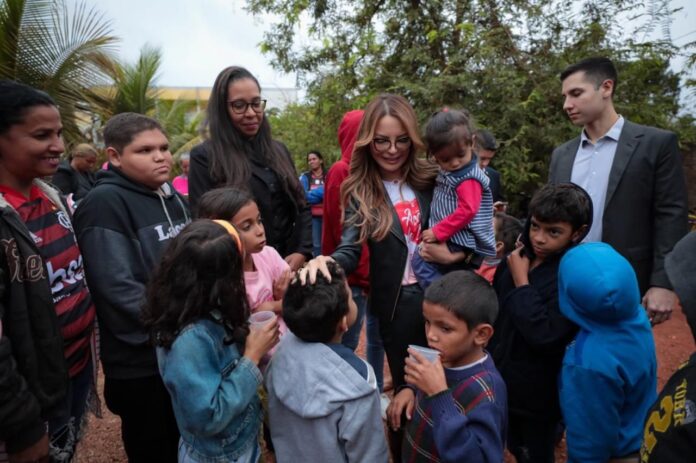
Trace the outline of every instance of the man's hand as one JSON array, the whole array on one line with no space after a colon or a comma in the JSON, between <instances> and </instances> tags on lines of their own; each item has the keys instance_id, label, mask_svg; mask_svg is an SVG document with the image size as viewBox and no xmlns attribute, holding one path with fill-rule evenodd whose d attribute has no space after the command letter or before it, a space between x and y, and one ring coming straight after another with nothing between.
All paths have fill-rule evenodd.
<instances>
[{"instance_id":1,"label":"man's hand","mask_svg":"<svg viewBox=\"0 0 696 463\"><path fill-rule=\"evenodd\" d=\"M519 247L507 257L508 267L516 287L524 286L529 284L528 276L530 264L529 258L522 255L522 251L523 247Z\"/></svg>"},{"instance_id":2,"label":"man's hand","mask_svg":"<svg viewBox=\"0 0 696 463\"><path fill-rule=\"evenodd\" d=\"M652 325L656 325L669 319L676 304L677 298L675 293L671 290L665 288L655 287L650 287L642 299L642 304L647 311L648 316Z\"/></svg>"},{"instance_id":3,"label":"man's hand","mask_svg":"<svg viewBox=\"0 0 696 463\"><path fill-rule=\"evenodd\" d=\"M426 357L413 349L409 348L408 351L411 356L405 359L405 380L407 384L412 384L428 396L447 390L448 388L443 367L439 357L434 362L430 362Z\"/></svg>"},{"instance_id":4,"label":"man's hand","mask_svg":"<svg viewBox=\"0 0 696 463\"><path fill-rule=\"evenodd\" d=\"M432 229L428 229L423 231L422 230L421 237L422 242L429 243L435 243L439 241L433 232Z\"/></svg>"},{"instance_id":5,"label":"man's hand","mask_svg":"<svg viewBox=\"0 0 696 463\"><path fill-rule=\"evenodd\" d=\"M415 396L413 391L409 388L404 388L395 395L386 410L388 425L395 431L401 427L401 417L405 410L407 420L412 419L412 415L415 404Z\"/></svg>"},{"instance_id":6,"label":"man's hand","mask_svg":"<svg viewBox=\"0 0 696 463\"><path fill-rule=\"evenodd\" d=\"M49 442L48 435L44 434L41 439L29 447L19 452L11 454L8 454L8 459L9 463L49 463Z\"/></svg>"}]
</instances>

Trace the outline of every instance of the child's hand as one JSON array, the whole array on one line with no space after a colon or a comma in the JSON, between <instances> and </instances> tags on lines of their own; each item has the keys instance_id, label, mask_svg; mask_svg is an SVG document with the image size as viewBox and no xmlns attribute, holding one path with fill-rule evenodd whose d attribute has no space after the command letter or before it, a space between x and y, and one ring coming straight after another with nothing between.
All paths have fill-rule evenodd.
<instances>
[{"instance_id":1,"label":"child's hand","mask_svg":"<svg viewBox=\"0 0 696 463\"><path fill-rule=\"evenodd\" d=\"M507 257L508 267L516 287L524 286L529 284L528 276L530 264L530 261L528 257L522 255L522 251L523 247L519 247Z\"/></svg>"},{"instance_id":2,"label":"child's hand","mask_svg":"<svg viewBox=\"0 0 696 463\"><path fill-rule=\"evenodd\" d=\"M397 394L393 398L386 410L388 425L395 431L401 427L401 417L405 410L407 420L412 419L412 415L415 404L415 396L413 390L409 388L404 388Z\"/></svg>"},{"instance_id":3,"label":"child's hand","mask_svg":"<svg viewBox=\"0 0 696 463\"><path fill-rule=\"evenodd\" d=\"M262 303L256 308L255 312L267 311L271 311L277 314L282 313L282 301L267 301Z\"/></svg>"},{"instance_id":4,"label":"child's hand","mask_svg":"<svg viewBox=\"0 0 696 463\"><path fill-rule=\"evenodd\" d=\"M273 284L273 294L274 300L278 301L282 300L289 285L294 275L292 269L285 269L281 275Z\"/></svg>"},{"instance_id":5,"label":"child's hand","mask_svg":"<svg viewBox=\"0 0 696 463\"><path fill-rule=\"evenodd\" d=\"M434 243L438 242L438 240L431 229L428 229L421 232L421 241L427 243Z\"/></svg>"},{"instance_id":6,"label":"child's hand","mask_svg":"<svg viewBox=\"0 0 696 463\"><path fill-rule=\"evenodd\" d=\"M438 356L436 362L431 362L419 352L409 348L408 351L413 358L409 357L405 359L405 381L409 384L413 385L429 396L439 393L448 389L443 366Z\"/></svg>"},{"instance_id":7,"label":"child's hand","mask_svg":"<svg viewBox=\"0 0 696 463\"><path fill-rule=\"evenodd\" d=\"M277 317L275 319L263 325L250 327L250 331L246 339L245 346L244 356L253 362L258 365L260 361L263 357L272 347L276 345L279 339L279 323Z\"/></svg>"},{"instance_id":8,"label":"child's hand","mask_svg":"<svg viewBox=\"0 0 696 463\"><path fill-rule=\"evenodd\" d=\"M331 279L331 276L327 266L327 262L335 262L332 257L320 255L309 261L306 266L301 269L297 272L297 276L302 284L303 286L308 282L313 285L316 281L316 275L320 272L330 283Z\"/></svg>"},{"instance_id":9,"label":"child's hand","mask_svg":"<svg viewBox=\"0 0 696 463\"><path fill-rule=\"evenodd\" d=\"M292 271L296 271L302 267L306 260L303 254L297 253L293 253L287 256L283 259L288 263Z\"/></svg>"}]
</instances>

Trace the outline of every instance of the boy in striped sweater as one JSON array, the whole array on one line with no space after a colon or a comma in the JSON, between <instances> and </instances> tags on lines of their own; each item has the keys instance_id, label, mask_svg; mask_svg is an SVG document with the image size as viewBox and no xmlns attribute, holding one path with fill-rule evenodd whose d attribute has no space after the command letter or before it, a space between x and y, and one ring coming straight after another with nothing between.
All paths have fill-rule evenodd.
<instances>
[{"instance_id":1,"label":"boy in striped sweater","mask_svg":"<svg viewBox=\"0 0 696 463\"><path fill-rule=\"evenodd\" d=\"M428 153L440 167L431 205L430 224L431 228L422 233L421 242L427 243L446 242L450 251L460 254L459 262L445 266L426 262L417 252L414 256L412 267L420 285L425 289L438 278L449 271L460 269L478 269L485 257L496 257L495 239L493 227L493 200L488 176L479 166L477 157L473 152L474 135L470 116L466 111L446 109L435 114L428 123L425 136L428 146Z\"/></svg>"},{"instance_id":2,"label":"boy in striped sweater","mask_svg":"<svg viewBox=\"0 0 696 463\"><path fill-rule=\"evenodd\" d=\"M505 385L490 356L484 349L493 332L493 325L498 311L496 294L484 278L469 271L454 271L434 282L425 292L423 307L428 345L439 353L432 363L414 348L409 349L410 357L406 359L405 376L408 385L395 396L387 411L389 425L395 429L405 425L405 435L402 447L402 462L476 462L499 463L503 460L507 426L507 397ZM404 414L408 423L401 422Z\"/></svg>"}]
</instances>

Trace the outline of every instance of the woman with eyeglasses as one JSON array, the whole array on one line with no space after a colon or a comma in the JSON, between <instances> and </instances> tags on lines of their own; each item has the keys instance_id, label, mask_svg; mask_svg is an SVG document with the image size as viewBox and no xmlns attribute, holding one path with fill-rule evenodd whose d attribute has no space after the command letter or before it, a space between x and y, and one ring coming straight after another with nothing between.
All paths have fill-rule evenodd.
<instances>
[{"instance_id":1,"label":"woman with eyeglasses","mask_svg":"<svg viewBox=\"0 0 696 463\"><path fill-rule=\"evenodd\" d=\"M208 138L205 142L193 148L190 154L189 185L189 202L195 214L199 197L207 191L219 187L230 187L250 191L259 207L261 218L265 226L267 244L275 248L284 258L293 270L297 270L312 253L311 213L288 149L281 143L272 139L270 125L264 114L266 100L262 98L259 82L247 69L235 65L223 70L216 78L208 104L207 115Z\"/></svg>"},{"instance_id":2,"label":"woman with eyeglasses","mask_svg":"<svg viewBox=\"0 0 696 463\"><path fill-rule=\"evenodd\" d=\"M359 130L350 164L350 173L342 185L341 204L347 204L341 243L331 256L319 256L309 262L306 272L301 273L300 278L313 281L318 270L327 276L326 261L337 261L349 275L356 267L360 257L363 242L367 242L370 255L370 289L368 309L379 317L379 325L395 391L404 385L404 364L409 344L427 346L422 309L423 291L417 282L411 266L411 258L417 252L422 230L427 229L434 183L437 172L435 165L417 156L424 148L420 137L415 112L406 99L398 95L384 94L372 100L366 108ZM450 263L463 257L447 250L446 245L434 244L420 254L428 260ZM390 444L394 461L400 461L400 433L391 430Z\"/></svg>"}]
</instances>

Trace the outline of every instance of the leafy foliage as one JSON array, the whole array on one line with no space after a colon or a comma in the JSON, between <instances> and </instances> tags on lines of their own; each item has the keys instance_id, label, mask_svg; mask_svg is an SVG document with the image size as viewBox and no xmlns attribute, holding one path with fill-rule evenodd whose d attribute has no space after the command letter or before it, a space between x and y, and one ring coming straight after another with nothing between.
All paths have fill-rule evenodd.
<instances>
[{"instance_id":1,"label":"leafy foliage","mask_svg":"<svg viewBox=\"0 0 696 463\"><path fill-rule=\"evenodd\" d=\"M86 3L80 3L71 10L64 0L0 0L0 78L16 80L43 90L52 96L58 105L63 123L65 136L68 141L81 139L77 118L78 112L90 109L87 101L92 97L90 89L104 84L111 69L113 47L117 39L111 33L110 24L98 10L87 7Z\"/></svg>"},{"instance_id":2,"label":"leafy foliage","mask_svg":"<svg viewBox=\"0 0 696 463\"><path fill-rule=\"evenodd\" d=\"M494 162L514 203L523 203L526 196L546 180L547 165L553 148L578 133L563 114L558 74L569 64L589 56L606 55L617 63L620 81L614 100L620 113L634 121L678 131L683 142L695 141L696 128L690 116L680 116L679 96L681 75L669 69L669 61L678 52L668 39L646 41L656 18L663 30L673 12L665 2L656 0L647 12L639 0L587 0L581 4L556 0L357 0L248 0L247 9L254 14L270 14L279 19L265 36L260 48L271 55L274 66L286 72L296 72L308 89L306 105L291 107L273 120L275 133L297 152L317 146L335 146L335 129L344 111L363 106L379 92L397 92L411 100L423 124L434 110L444 105L467 108L476 117L477 125L493 131L502 146ZM299 31L308 31L308 40L300 37Z\"/></svg>"}]
</instances>

